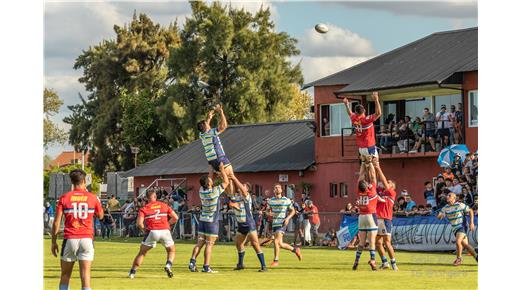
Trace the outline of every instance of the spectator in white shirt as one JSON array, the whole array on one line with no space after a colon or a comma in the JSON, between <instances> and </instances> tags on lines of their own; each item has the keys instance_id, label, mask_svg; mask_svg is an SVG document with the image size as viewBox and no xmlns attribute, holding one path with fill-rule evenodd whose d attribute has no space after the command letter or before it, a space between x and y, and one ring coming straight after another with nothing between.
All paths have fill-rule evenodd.
<instances>
[{"instance_id":1,"label":"spectator in white shirt","mask_svg":"<svg viewBox=\"0 0 520 290\"><path fill-rule=\"evenodd\" d=\"M446 186L449 190L457 195L459 195L462 191L462 187L459 183L457 178L451 179L449 178L445 180Z\"/></svg>"},{"instance_id":2,"label":"spectator in white shirt","mask_svg":"<svg viewBox=\"0 0 520 290\"><path fill-rule=\"evenodd\" d=\"M442 104L444 105L441 105L441 111L436 114L437 128L437 134L440 136L441 140L441 147L444 147L449 145L451 129L452 125L451 118L451 113L446 112L446 105Z\"/></svg>"}]
</instances>

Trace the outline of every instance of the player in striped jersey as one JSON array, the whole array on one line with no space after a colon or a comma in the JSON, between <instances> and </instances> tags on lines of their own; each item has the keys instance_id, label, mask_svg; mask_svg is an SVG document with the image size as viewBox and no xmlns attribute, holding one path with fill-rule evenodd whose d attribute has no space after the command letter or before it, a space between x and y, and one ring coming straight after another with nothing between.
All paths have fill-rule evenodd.
<instances>
[{"instance_id":1,"label":"player in striped jersey","mask_svg":"<svg viewBox=\"0 0 520 290\"><path fill-rule=\"evenodd\" d=\"M51 234L52 240L51 252L56 258L58 253L57 237L60 227L62 216L64 219L64 238L61 250L61 274L59 290L69 290L69 283L75 261L78 260L81 280L82 290L90 290L90 275L91 265L94 258L94 250L93 241L94 233L93 220L94 216L101 220L105 216L98 197L86 190L86 174L83 170L75 169L68 174L75 189L61 196L56 206L56 217L54 221Z\"/></svg>"},{"instance_id":2,"label":"player in striped jersey","mask_svg":"<svg viewBox=\"0 0 520 290\"><path fill-rule=\"evenodd\" d=\"M375 241L378 228L377 224L376 207L378 202L385 202L385 200L379 197L376 192L376 173L372 162L364 165L368 166L361 166L358 181L358 199L357 203L359 208L358 226L359 232L359 243L357 248L355 261L353 265L353 270L357 270L360 258L367 239L369 240L369 245L370 259L369 264L373 271L377 270L375 259ZM368 167L368 173L370 184L366 182L365 177L366 167Z\"/></svg>"},{"instance_id":3,"label":"player in striped jersey","mask_svg":"<svg viewBox=\"0 0 520 290\"><path fill-rule=\"evenodd\" d=\"M226 156L221 142L219 136L223 132L228 128L227 120L221 105L216 105L215 110L221 116L217 128L211 128L211 121L214 115L214 111L210 110L207 115L206 119L199 122L197 126L199 131L199 136L202 142L207 160L209 165L209 177L213 179L213 172L220 172L220 163L223 163L226 174L230 177L234 175L233 168L229 160ZM227 192L231 194L235 191L233 185L231 182Z\"/></svg>"},{"instance_id":4,"label":"player in striped jersey","mask_svg":"<svg viewBox=\"0 0 520 290\"><path fill-rule=\"evenodd\" d=\"M457 257L453 264L455 266L461 265L462 261L462 251L465 247L471 255L478 261L478 255L473 247L469 243L467 235L467 228L465 217L468 213L470 218L469 225L469 230L473 232L475 228L474 223L474 215L473 210L463 203L457 201L456 193L450 192L447 197L447 203L440 211L437 218L441 219L446 217L452 226L452 230L456 239L456 243Z\"/></svg>"},{"instance_id":5,"label":"player in striped jersey","mask_svg":"<svg viewBox=\"0 0 520 290\"><path fill-rule=\"evenodd\" d=\"M380 181L383 183L385 189L380 196L386 201L384 202L378 202L376 209L378 226L378 230L376 240L376 247L382 260L381 269L385 269L390 267L387 260L385 252L385 246L388 251L392 269L396 272L398 269L396 263L394 250L391 241L393 211L396 195L396 185L394 181L386 179L378 162L374 160L375 169Z\"/></svg>"},{"instance_id":6,"label":"player in striped jersey","mask_svg":"<svg viewBox=\"0 0 520 290\"><path fill-rule=\"evenodd\" d=\"M220 185L214 185L212 178L207 175L201 176L200 181L201 188L199 190L199 196L201 200L201 214L199 219L198 234L198 241L193 250L189 265L190 272L197 272L196 259L200 252L201 248L205 246L204 257L204 263L202 272L211 273L217 273L210 266L212 248L218 236L219 228L219 223L218 216L220 212L220 197L230 183L227 175L224 169L224 164L220 162L220 171L223 179Z\"/></svg>"},{"instance_id":7,"label":"player in striped jersey","mask_svg":"<svg viewBox=\"0 0 520 290\"><path fill-rule=\"evenodd\" d=\"M231 201L237 205L232 207L237 221L238 229L236 239L236 245L238 253L238 262L236 268L233 270L240 270L244 269L245 244L247 240L249 240L256 253L261 265L259 272L264 272L268 270L265 264L265 259L259 243L256 227L252 212L252 199L249 192L250 188L250 184L243 185L235 176L231 177L237 189L241 192L230 196Z\"/></svg>"},{"instance_id":8,"label":"player in striped jersey","mask_svg":"<svg viewBox=\"0 0 520 290\"><path fill-rule=\"evenodd\" d=\"M136 223L138 228L145 233L145 234L138 253L133 262L132 268L129 273L129 278L134 278L137 270L143 261L148 251L156 246L157 242L161 242L166 249L167 257L166 264L164 269L170 279L173 277L173 273L171 269L175 254L175 245L170 230L170 225L175 223L178 219L177 214L166 204L160 201L157 201L157 196L155 190L149 190L146 194L148 201L146 205L139 210L138 217Z\"/></svg>"},{"instance_id":9,"label":"player in striped jersey","mask_svg":"<svg viewBox=\"0 0 520 290\"><path fill-rule=\"evenodd\" d=\"M291 219L294 215L295 211L291 201L289 198L282 196L283 191L280 184L276 183L274 187L274 192L275 196L268 200L268 211L272 218L272 229L274 233L274 259L271 266L275 267L279 265L279 256L280 248L291 251L301 260L302 256L299 248L295 247L283 242L283 235L285 234L286 228ZM288 210L290 214L286 214Z\"/></svg>"}]
</instances>

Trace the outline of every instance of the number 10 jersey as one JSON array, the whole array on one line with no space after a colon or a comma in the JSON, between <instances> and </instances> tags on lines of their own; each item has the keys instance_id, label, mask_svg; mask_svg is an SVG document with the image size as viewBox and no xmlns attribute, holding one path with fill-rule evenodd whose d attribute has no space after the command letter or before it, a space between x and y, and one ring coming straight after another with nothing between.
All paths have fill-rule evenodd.
<instances>
[{"instance_id":1,"label":"number 10 jersey","mask_svg":"<svg viewBox=\"0 0 520 290\"><path fill-rule=\"evenodd\" d=\"M72 239L89 238L93 239L94 234L93 221L94 213L102 213L102 206L98 197L90 192L78 189L69 192L61 196L56 207L56 212L63 212L65 221L64 226L64 239Z\"/></svg>"}]
</instances>

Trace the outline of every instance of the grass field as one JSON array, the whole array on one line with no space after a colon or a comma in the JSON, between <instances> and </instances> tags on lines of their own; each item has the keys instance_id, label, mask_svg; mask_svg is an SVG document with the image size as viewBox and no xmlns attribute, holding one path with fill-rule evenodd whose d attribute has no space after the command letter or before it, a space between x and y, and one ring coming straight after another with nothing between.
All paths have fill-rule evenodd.
<instances>
[{"instance_id":1,"label":"grass field","mask_svg":"<svg viewBox=\"0 0 520 290\"><path fill-rule=\"evenodd\" d=\"M356 252L322 248L303 248L303 261L299 262L292 253L283 250L280 259L280 267L270 269L265 273L257 273L259 264L253 248L248 247L245 259L246 269L238 272L232 270L236 263L236 250L232 244L217 244L214 249L212 267L220 273L213 274L199 273L190 273L187 267L193 245L191 242L176 242L177 255L174 264L174 278L169 279L162 269L165 262L165 252L161 245L149 252L135 279L131 280L126 277L133 259L139 248L139 241L135 239L130 241L114 240L109 242L100 240L95 241L95 257L92 273L92 289L273 289L426 289L477 289L477 263L469 256L464 257L463 266L455 267L451 264L455 258L453 254L397 252L397 260L400 271L396 272L389 270L373 272L368 267L368 252L363 253L359 270L355 271L350 270ZM44 239L44 280L45 289L57 289L60 275L59 259L53 257L50 251L50 239ZM77 265L75 267L70 289L81 289ZM268 266L273 257L272 246L264 249ZM201 269L202 253L197 262Z\"/></svg>"}]
</instances>

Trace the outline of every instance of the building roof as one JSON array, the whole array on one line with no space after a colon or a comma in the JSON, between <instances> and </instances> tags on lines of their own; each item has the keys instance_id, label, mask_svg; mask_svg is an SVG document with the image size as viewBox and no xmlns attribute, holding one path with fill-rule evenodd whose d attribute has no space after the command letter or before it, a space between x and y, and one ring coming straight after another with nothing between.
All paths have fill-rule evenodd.
<instances>
[{"instance_id":1,"label":"building roof","mask_svg":"<svg viewBox=\"0 0 520 290\"><path fill-rule=\"evenodd\" d=\"M441 83L455 73L478 70L478 27L465 29L448 31L435 33L346 69L326 77L304 85L304 89L312 86L345 85L347 86L336 92L338 94L355 93L386 89L390 89L410 86Z\"/></svg>"},{"instance_id":2,"label":"building roof","mask_svg":"<svg viewBox=\"0 0 520 290\"><path fill-rule=\"evenodd\" d=\"M230 160L235 172L287 171L292 170L305 170L314 163L314 134L312 120L304 120L287 122L229 126L220 136L226 155ZM202 143L198 139L164 155L124 173L125 176L152 176L176 174L203 173L208 172L208 164L205 158Z\"/></svg>"},{"instance_id":3,"label":"building roof","mask_svg":"<svg viewBox=\"0 0 520 290\"><path fill-rule=\"evenodd\" d=\"M62 167L73 164L81 163L82 159L82 153L80 152L68 151L64 151L58 155L55 159L50 162L49 167L49 168L56 167ZM85 155L85 163L88 163L89 154L88 151Z\"/></svg>"}]
</instances>

